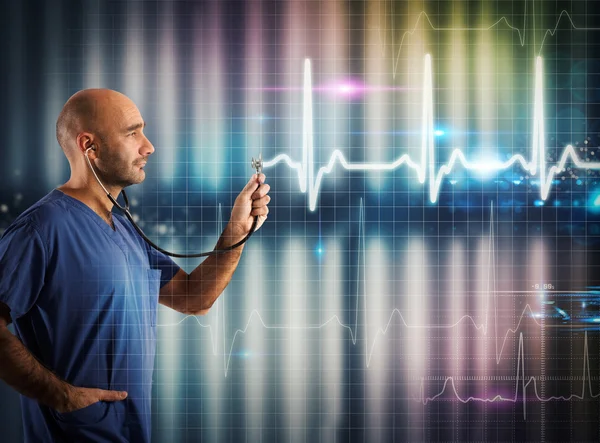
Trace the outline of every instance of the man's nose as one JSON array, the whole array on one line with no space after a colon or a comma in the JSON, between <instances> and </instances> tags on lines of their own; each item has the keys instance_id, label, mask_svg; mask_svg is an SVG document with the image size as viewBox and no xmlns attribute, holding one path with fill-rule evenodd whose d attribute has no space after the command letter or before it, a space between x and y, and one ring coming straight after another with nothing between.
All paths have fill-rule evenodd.
<instances>
[{"instance_id":1,"label":"man's nose","mask_svg":"<svg viewBox=\"0 0 600 443\"><path fill-rule=\"evenodd\" d=\"M142 155L147 156L151 155L155 150L154 146L153 145L149 140L148 138L144 136L145 140L145 144L144 142L142 149L140 151Z\"/></svg>"}]
</instances>

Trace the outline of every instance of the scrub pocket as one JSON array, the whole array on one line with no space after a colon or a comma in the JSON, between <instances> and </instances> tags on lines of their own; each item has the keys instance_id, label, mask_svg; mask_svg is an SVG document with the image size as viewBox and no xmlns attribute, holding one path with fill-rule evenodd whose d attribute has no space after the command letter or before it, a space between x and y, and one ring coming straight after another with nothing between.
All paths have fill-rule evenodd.
<instances>
[{"instance_id":1,"label":"scrub pocket","mask_svg":"<svg viewBox=\"0 0 600 443\"><path fill-rule=\"evenodd\" d=\"M66 413L59 413L53 410L55 416L57 429L53 431L54 441L71 443L80 442L109 443L125 443L129 441L126 434L123 430L123 420L120 420L115 413L114 407L115 403L100 401L81 409Z\"/></svg>"},{"instance_id":2,"label":"scrub pocket","mask_svg":"<svg viewBox=\"0 0 600 443\"><path fill-rule=\"evenodd\" d=\"M148 269L148 293L147 295L148 307L147 311L150 317L150 322L149 322L151 326L156 326L157 316L157 310L158 300L160 288L161 270L153 269Z\"/></svg>"},{"instance_id":3,"label":"scrub pocket","mask_svg":"<svg viewBox=\"0 0 600 443\"><path fill-rule=\"evenodd\" d=\"M83 408L68 412L62 413L55 411L56 419L60 422L76 425L86 425L99 423L107 414L109 407L109 402L99 401Z\"/></svg>"}]
</instances>

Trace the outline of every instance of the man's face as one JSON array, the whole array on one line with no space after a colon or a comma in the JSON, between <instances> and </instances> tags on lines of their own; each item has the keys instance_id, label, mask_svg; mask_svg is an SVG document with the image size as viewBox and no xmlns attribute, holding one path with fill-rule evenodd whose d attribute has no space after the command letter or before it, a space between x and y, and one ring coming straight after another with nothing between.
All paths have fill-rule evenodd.
<instances>
[{"instance_id":1,"label":"man's face","mask_svg":"<svg viewBox=\"0 0 600 443\"><path fill-rule=\"evenodd\" d=\"M132 101L123 96L115 99L111 106L107 106L106 111L100 119L102 136L99 142L99 148L96 152L98 156L95 164L106 183L116 186L123 187L143 182L145 175L144 167L148 157L154 152L154 148L143 132L145 124L139 111Z\"/></svg>"}]
</instances>

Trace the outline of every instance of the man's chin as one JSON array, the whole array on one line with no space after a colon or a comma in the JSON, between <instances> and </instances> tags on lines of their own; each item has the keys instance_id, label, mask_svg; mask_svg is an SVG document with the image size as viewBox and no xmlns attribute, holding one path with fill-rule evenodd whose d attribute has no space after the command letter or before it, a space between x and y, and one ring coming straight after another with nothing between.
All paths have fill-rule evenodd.
<instances>
[{"instance_id":1,"label":"man's chin","mask_svg":"<svg viewBox=\"0 0 600 443\"><path fill-rule=\"evenodd\" d=\"M131 184L139 184L143 182L145 180L146 176L145 171L144 172L141 168L136 175L132 180Z\"/></svg>"},{"instance_id":2,"label":"man's chin","mask_svg":"<svg viewBox=\"0 0 600 443\"><path fill-rule=\"evenodd\" d=\"M141 171L141 174L138 174L137 177L132 178L121 184L123 185L120 185L124 188L129 186L138 184L142 183L145 179L145 175L144 171Z\"/></svg>"}]
</instances>

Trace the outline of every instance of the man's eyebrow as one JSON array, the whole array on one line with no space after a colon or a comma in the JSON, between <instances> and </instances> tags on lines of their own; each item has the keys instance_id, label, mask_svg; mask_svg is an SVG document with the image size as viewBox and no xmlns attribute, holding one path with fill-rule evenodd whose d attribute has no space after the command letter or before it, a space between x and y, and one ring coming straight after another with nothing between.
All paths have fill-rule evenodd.
<instances>
[{"instance_id":1,"label":"man's eyebrow","mask_svg":"<svg viewBox=\"0 0 600 443\"><path fill-rule=\"evenodd\" d=\"M141 122L139 123L138 123L131 125L125 129L125 132L128 132L145 127L146 126L146 122Z\"/></svg>"}]
</instances>

